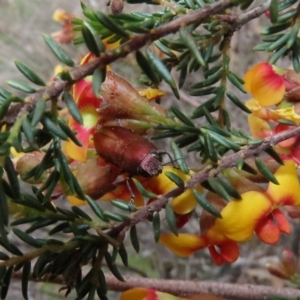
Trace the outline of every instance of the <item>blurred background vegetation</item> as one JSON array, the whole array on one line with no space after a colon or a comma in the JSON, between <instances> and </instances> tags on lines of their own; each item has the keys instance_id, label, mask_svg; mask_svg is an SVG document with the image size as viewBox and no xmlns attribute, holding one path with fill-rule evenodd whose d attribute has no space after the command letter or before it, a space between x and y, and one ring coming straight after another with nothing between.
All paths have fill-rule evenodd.
<instances>
[{"instance_id":1,"label":"blurred background vegetation","mask_svg":"<svg viewBox=\"0 0 300 300\"><path fill-rule=\"evenodd\" d=\"M284 248L298 247L299 239L296 235L300 230L300 224L294 221L294 236L283 238L278 246L270 246L260 243L255 239L241 247L241 256L235 264L226 264L220 268L213 265L207 250L200 251L186 259L176 257L162 246L155 244L152 235L151 224L139 224L138 228L141 248L140 254L136 254L128 241L129 261L131 268L124 270L120 262L120 271L138 276L148 276L154 278L197 280L208 280L241 283L269 284L275 286L282 286L288 284L271 276L264 267L266 262L275 261ZM57 8L61 8L75 15L81 16L80 2L76 0L32 0L28 1L20 0L0 0L0 85L5 87L5 81L9 79L22 79L22 75L16 69L13 60L17 59L27 64L43 78L48 80L53 74L53 70L58 62L42 39L41 34L45 33L49 34L60 30L60 24L52 21L52 14ZM238 74L243 75L249 66L266 59L265 54L255 53L251 50L259 41L259 32L266 20L260 17L260 20L254 20L240 31L235 34L232 44L231 69ZM59 298L57 291L61 286L45 283L31 283L30 295L31 299L64 299L63 292ZM137 85L134 59L130 56L120 62L115 63L114 70L131 79ZM190 96L182 90L181 95L182 101L178 105L187 112L192 106L199 105L198 99ZM84 46L76 47L69 45L65 47L70 55L78 61L87 51ZM20 280L14 280L13 285L10 289L8 298L17 300L22 298L20 292ZM246 116L237 109L232 112L237 116L233 118L234 126L245 128ZM91 7L100 8L105 12L109 11L104 0L84 0L85 4ZM186 232L197 231L199 227L199 212L195 211L193 221L188 223L189 228L185 228ZM140 5L130 6L125 4L125 11L138 10L145 8ZM174 100L170 92L170 100L166 96L165 105ZM118 299L117 294L111 294L109 299ZM147 6L147 10L159 8ZM247 99L247 95L240 95L243 99ZM68 298L75 299L73 293ZM284 61L281 66L288 67ZM106 208L112 208L108 203ZM15 242L19 246L20 241ZM162 89L167 87L162 85Z\"/></svg>"}]
</instances>

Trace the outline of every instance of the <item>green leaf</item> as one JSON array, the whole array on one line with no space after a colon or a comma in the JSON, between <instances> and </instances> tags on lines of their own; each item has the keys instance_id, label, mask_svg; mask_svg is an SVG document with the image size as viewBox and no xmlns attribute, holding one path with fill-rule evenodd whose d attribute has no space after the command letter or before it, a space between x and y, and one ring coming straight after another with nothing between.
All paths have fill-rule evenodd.
<instances>
[{"instance_id":1,"label":"green leaf","mask_svg":"<svg viewBox=\"0 0 300 300\"><path fill-rule=\"evenodd\" d=\"M88 23L84 22L82 26L82 30L81 31L86 45L89 51L96 56L99 57L100 53L105 51L105 48L99 49L101 48L98 36L94 33L94 31Z\"/></svg>"},{"instance_id":2,"label":"green leaf","mask_svg":"<svg viewBox=\"0 0 300 300\"><path fill-rule=\"evenodd\" d=\"M252 111L243 103L232 93L228 91L227 90L226 94L228 98L231 102L242 110L247 113L252 113Z\"/></svg>"},{"instance_id":3,"label":"green leaf","mask_svg":"<svg viewBox=\"0 0 300 300\"><path fill-rule=\"evenodd\" d=\"M64 100L69 112L71 115L78 123L83 124L83 119L79 109L77 105L77 104L73 98L73 97L68 91L64 91L62 96L63 100Z\"/></svg>"},{"instance_id":4,"label":"green leaf","mask_svg":"<svg viewBox=\"0 0 300 300\"><path fill-rule=\"evenodd\" d=\"M60 46L51 36L43 34L43 37L46 43L52 51L57 58L63 63L70 67L74 67L74 63L66 53Z\"/></svg>"},{"instance_id":5,"label":"green leaf","mask_svg":"<svg viewBox=\"0 0 300 300\"><path fill-rule=\"evenodd\" d=\"M2 284L1 289L0 295L1 299L5 299L7 295L9 289L12 273L13 269L13 265L6 270L6 271L1 281Z\"/></svg>"},{"instance_id":6,"label":"green leaf","mask_svg":"<svg viewBox=\"0 0 300 300\"><path fill-rule=\"evenodd\" d=\"M231 83L241 91L241 92L246 93L247 93L245 89L243 84L245 83L235 74L229 71L227 75L227 77Z\"/></svg>"},{"instance_id":7,"label":"green leaf","mask_svg":"<svg viewBox=\"0 0 300 300\"><path fill-rule=\"evenodd\" d=\"M138 180L134 178L132 178L132 180L134 183L139 192L145 197L148 198L156 198L159 196L151 192L146 190Z\"/></svg>"},{"instance_id":8,"label":"green leaf","mask_svg":"<svg viewBox=\"0 0 300 300\"><path fill-rule=\"evenodd\" d=\"M46 109L46 101L44 99L40 98L37 102L35 108L34 108L32 117L31 122L32 127L34 127L38 124L42 117Z\"/></svg>"},{"instance_id":9,"label":"green leaf","mask_svg":"<svg viewBox=\"0 0 300 300\"><path fill-rule=\"evenodd\" d=\"M295 43L298 36L299 30L299 25L297 22L292 28L291 33L287 36L289 37L286 45L289 50L294 44Z\"/></svg>"},{"instance_id":10,"label":"green leaf","mask_svg":"<svg viewBox=\"0 0 300 300\"><path fill-rule=\"evenodd\" d=\"M161 232L161 228L160 226L161 222L160 221L160 217L159 212L155 212L153 215L152 223L153 227L154 239L156 243L159 241L160 236Z\"/></svg>"},{"instance_id":11,"label":"green leaf","mask_svg":"<svg viewBox=\"0 0 300 300\"><path fill-rule=\"evenodd\" d=\"M104 254L105 260L109 269L116 278L121 281L125 282L124 278L122 276L116 266L114 261L113 260L111 256L108 252L105 252L105 256Z\"/></svg>"},{"instance_id":12,"label":"green leaf","mask_svg":"<svg viewBox=\"0 0 300 300\"><path fill-rule=\"evenodd\" d=\"M85 195L85 200L86 200L93 211L100 219L106 222L107 222L107 218L104 213L104 212L96 202L96 201L92 199L92 198L87 195Z\"/></svg>"},{"instance_id":13,"label":"green leaf","mask_svg":"<svg viewBox=\"0 0 300 300\"><path fill-rule=\"evenodd\" d=\"M164 173L164 175L165 175L173 182L179 187L184 187L184 182L182 178L176 174L172 172L168 172L170 171Z\"/></svg>"},{"instance_id":14,"label":"green leaf","mask_svg":"<svg viewBox=\"0 0 300 300\"><path fill-rule=\"evenodd\" d=\"M10 97L8 98L6 98L0 105L0 120L2 120L5 116L11 103L12 103L12 98Z\"/></svg>"},{"instance_id":15,"label":"green leaf","mask_svg":"<svg viewBox=\"0 0 300 300\"><path fill-rule=\"evenodd\" d=\"M206 64L206 63L201 53L198 48L198 47L193 38L186 29L187 28L181 27L179 33L180 31L180 36L182 40L185 45L191 52L197 61L201 66L205 66Z\"/></svg>"},{"instance_id":16,"label":"green leaf","mask_svg":"<svg viewBox=\"0 0 300 300\"><path fill-rule=\"evenodd\" d=\"M80 147L84 146L82 144L77 138L75 134L66 123L62 119L58 118L57 119L57 123L62 130L68 137L71 140L78 146Z\"/></svg>"},{"instance_id":17,"label":"green leaf","mask_svg":"<svg viewBox=\"0 0 300 300\"><path fill-rule=\"evenodd\" d=\"M210 186L213 190L213 191L224 199L224 200L229 201L231 200L231 197L225 189L220 183L217 178L211 178L211 177L207 179L207 180Z\"/></svg>"},{"instance_id":18,"label":"green leaf","mask_svg":"<svg viewBox=\"0 0 300 300\"><path fill-rule=\"evenodd\" d=\"M257 159L256 157L255 162L257 168L263 176L271 182L277 185L279 185L279 183L278 181L274 175L262 161L258 158Z\"/></svg>"},{"instance_id":19,"label":"green leaf","mask_svg":"<svg viewBox=\"0 0 300 300\"><path fill-rule=\"evenodd\" d=\"M213 84L214 84L220 80L222 75L223 75L223 69L220 69L220 70L216 72L210 76L204 81L202 81L199 83L194 84L190 87L192 91L193 90L209 86Z\"/></svg>"},{"instance_id":20,"label":"green leaf","mask_svg":"<svg viewBox=\"0 0 300 300\"><path fill-rule=\"evenodd\" d=\"M20 61L16 60L15 59L15 64L18 69L27 79L36 84L41 86L45 86L46 84L42 79L27 66Z\"/></svg>"},{"instance_id":21,"label":"green leaf","mask_svg":"<svg viewBox=\"0 0 300 300\"><path fill-rule=\"evenodd\" d=\"M120 246L118 251L122 261L124 265L124 266L128 267L128 255L125 247L124 246L123 242Z\"/></svg>"},{"instance_id":22,"label":"green leaf","mask_svg":"<svg viewBox=\"0 0 300 300\"><path fill-rule=\"evenodd\" d=\"M26 93L35 93L37 91L36 88L35 88L31 86L26 83L20 82L22 81L12 80L8 80L6 83L10 86L16 89Z\"/></svg>"},{"instance_id":23,"label":"green leaf","mask_svg":"<svg viewBox=\"0 0 300 300\"><path fill-rule=\"evenodd\" d=\"M168 203L167 205L166 203L165 211L167 222L171 231L172 231L174 235L178 236L178 232L176 216L172 207L170 203Z\"/></svg>"},{"instance_id":24,"label":"green leaf","mask_svg":"<svg viewBox=\"0 0 300 300\"><path fill-rule=\"evenodd\" d=\"M278 9L279 1L277 0L271 0L271 3L269 9L270 15L270 19L272 23L276 23L277 22L278 14Z\"/></svg>"},{"instance_id":25,"label":"green leaf","mask_svg":"<svg viewBox=\"0 0 300 300\"><path fill-rule=\"evenodd\" d=\"M72 208L71 208L73 212L82 218L88 221L92 221L92 218L86 213L81 209L80 208L76 206L72 206Z\"/></svg>"},{"instance_id":26,"label":"green leaf","mask_svg":"<svg viewBox=\"0 0 300 300\"><path fill-rule=\"evenodd\" d=\"M95 97L100 98L100 94L101 88L102 83L105 81L106 75L106 68L98 68L94 71L92 79L92 84L93 92L95 96Z\"/></svg>"},{"instance_id":27,"label":"green leaf","mask_svg":"<svg viewBox=\"0 0 300 300\"><path fill-rule=\"evenodd\" d=\"M122 27L117 24L114 20L103 13L99 11L95 11L94 14L102 25L114 33L120 36L125 38L129 38L129 33L125 31Z\"/></svg>"},{"instance_id":28,"label":"green leaf","mask_svg":"<svg viewBox=\"0 0 300 300\"><path fill-rule=\"evenodd\" d=\"M18 177L17 177L18 175L16 171L13 163L10 157L8 155L5 159L4 166L5 171L8 178L9 183L11 187L14 197L14 199L19 199L20 197L20 187Z\"/></svg>"},{"instance_id":29,"label":"green leaf","mask_svg":"<svg viewBox=\"0 0 300 300\"><path fill-rule=\"evenodd\" d=\"M220 213L201 193L200 194L197 190L193 190L193 193L195 198L198 203L204 210L208 212L214 216L218 218L222 218L221 214Z\"/></svg>"},{"instance_id":30,"label":"green leaf","mask_svg":"<svg viewBox=\"0 0 300 300\"><path fill-rule=\"evenodd\" d=\"M206 151L205 150L206 155L210 158L211 161L216 163L218 160L218 153L215 146L212 141L208 134L204 135L204 144Z\"/></svg>"},{"instance_id":31,"label":"green leaf","mask_svg":"<svg viewBox=\"0 0 300 300\"><path fill-rule=\"evenodd\" d=\"M128 202L121 200L111 200L110 203L116 207L123 210L128 211L130 210L132 213L132 211L136 211L138 209L133 205L132 204L129 208Z\"/></svg>"},{"instance_id":32,"label":"green leaf","mask_svg":"<svg viewBox=\"0 0 300 300\"><path fill-rule=\"evenodd\" d=\"M28 244L36 248L40 248L41 246L41 245L37 240L33 238L29 235L26 233L22 231L17 228L13 228L12 231L13 229L14 234L18 237L23 241Z\"/></svg>"},{"instance_id":33,"label":"green leaf","mask_svg":"<svg viewBox=\"0 0 300 300\"><path fill-rule=\"evenodd\" d=\"M273 148L270 148L264 151L273 158L278 164L283 165L284 165L284 163L280 156L278 154Z\"/></svg>"},{"instance_id":34,"label":"green leaf","mask_svg":"<svg viewBox=\"0 0 300 300\"><path fill-rule=\"evenodd\" d=\"M21 286L22 284L22 295L25 300L29 299L28 296L28 285L30 278L31 265L31 261L26 261L24 264L22 274L22 281Z\"/></svg>"},{"instance_id":35,"label":"green leaf","mask_svg":"<svg viewBox=\"0 0 300 300\"><path fill-rule=\"evenodd\" d=\"M188 126L195 127L195 124L185 115L177 108L173 106L172 105L171 110L176 117L183 123Z\"/></svg>"},{"instance_id":36,"label":"green leaf","mask_svg":"<svg viewBox=\"0 0 300 300\"><path fill-rule=\"evenodd\" d=\"M152 66L142 53L143 52L137 51L136 52L136 60L138 64L142 70L146 75L154 84L156 86L161 82L160 78Z\"/></svg>"},{"instance_id":37,"label":"green leaf","mask_svg":"<svg viewBox=\"0 0 300 300\"><path fill-rule=\"evenodd\" d=\"M181 152L181 151L178 146L173 140L171 143L171 148L174 154L176 162L178 165L181 171L185 174L189 174L190 170L189 169Z\"/></svg>"},{"instance_id":38,"label":"green leaf","mask_svg":"<svg viewBox=\"0 0 300 300\"><path fill-rule=\"evenodd\" d=\"M56 137L58 137L62 139L63 140L68 140L68 136L66 135L64 131L62 131L60 127L59 127L49 118L45 116L43 116L41 120L42 124L44 125L46 129Z\"/></svg>"},{"instance_id":39,"label":"green leaf","mask_svg":"<svg viewBox=\"0 0 300 300\"><path fill-rule=\"evenodd\" d=\"M220 183L228 194L229 195L233 198L237 200L241 200L242 198L240 194L229 184L227 182L220 178L217 178L219 183Z\"/></svg>"},{"instance_id":40,"label":"green leaf","mask_svg":"<svg viewBox=\"0 0 300 300\"><path fill-rule=\"evenodd\" d=\"M8 226L9 217L9 213L8 208L6 197L4 192L3 183L1 179L0 181L0 224L1 222L4 226ZM13 193L18 193L15 191L13 191ZM3 175L3 172L0 173Z\"/></svg>"},{"instance_id":41,"label":"green leaf","mask_svg":"<svg viewBox=\"0 0 300 300\"><path fill-rule=\"evenodd\" d=\"M22 124L22 131L23 131L25 136L27 140L29 145L34 148L37 148L37 145L35 143L35 138L34 134L33 129L30 122L29 122L28 118L24 118Z\"/></svg>"},{"instance_id":42,"label":"green leaf","mask_svg":"<svg viewBox=\"0 0 300 300\"><path fill-rule=\"evenodd\" d=\"M140 249L140 248L138 236L136 228L136 226L133 226L130 230L130 239L133 247L138 254Z\"/></svg>"},{"instance_id":43,"label":"green leaf","mask_svg":"<svg viewBox=\"0 0 300 300\"><path fill-rule=\"evenodd\" d=\"M179 94L177 89L176 84L171 74L167 68L159 58L148 48L146 51L147 51L147 55L149 59L149 60L153 67L157 72L163 79L167 84L169 84L173 92L177 99L180 99Z\"/></svg>"}]
</instances>

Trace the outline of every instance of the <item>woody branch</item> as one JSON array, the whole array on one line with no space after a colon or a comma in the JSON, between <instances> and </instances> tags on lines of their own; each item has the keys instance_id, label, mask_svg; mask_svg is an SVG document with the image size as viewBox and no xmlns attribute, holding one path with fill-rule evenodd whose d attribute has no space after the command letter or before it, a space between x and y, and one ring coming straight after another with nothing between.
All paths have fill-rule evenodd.
<instances>
[{"instance_id":1,"label":"woody branch","mask_svg":"<svg viewBox=\"0 0 300 300\"><path fill-rule=\"evenodd\" d=\"M48 86L27 97L24 103L19 103L10 107L5 117L0 123L0 125L6 124L10 126L13 125L20 114L31 111L35 106L38 100L41 98L48 100L59 96L64 89L71 84L73 84L89 75L93 74L94 70L100 67L103 67L143 47L149 43L172 33L176 33L182 26L186 26L202 20L212 15L222 11L232 5L230 0L225 0L208 5L203 8L181 16L172 21L157 28L149 33L137 35L116 49L107 51L91 62L89 63L75 68L70 71L72 82L59 80L52 83ZM233 27L237 30L243 25L267 11L271 1L268 1L263 4L238 17L235 16L231 22Z\"/></svg>"}]
</instances>

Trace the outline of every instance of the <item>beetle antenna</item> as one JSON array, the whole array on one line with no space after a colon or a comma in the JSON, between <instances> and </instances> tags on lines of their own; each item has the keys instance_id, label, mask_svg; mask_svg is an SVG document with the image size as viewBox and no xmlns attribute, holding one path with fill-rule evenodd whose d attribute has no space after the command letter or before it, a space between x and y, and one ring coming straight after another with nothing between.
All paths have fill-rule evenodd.
<instances>
[{"instance_id":1,"label":"beetle antenna","mask_svg":"<svg viewBox=\"0 0 300 300\"><path fill-rule=\"evenodd\" d=\"M158 150L157 153L161 155L167 155L169 158L171 163L174 168L176 167L174 163L174 161L171 155L165 150Z\"/></svg>"},{"instance_id":2,"label":"beetle antenna","mask_svg":"<svg viewBox=\"0 0 300 300\"><path fill-rule=\"evenodd\" d=\"M127 177L126 182L127 187L131 196L131 198L128 204L128 209L131 213L134 210L133 207L134 202L135 198L135 196L130 185L130 183L131 177L129 177L131 176Z\"/></svg>"}]
</instances>

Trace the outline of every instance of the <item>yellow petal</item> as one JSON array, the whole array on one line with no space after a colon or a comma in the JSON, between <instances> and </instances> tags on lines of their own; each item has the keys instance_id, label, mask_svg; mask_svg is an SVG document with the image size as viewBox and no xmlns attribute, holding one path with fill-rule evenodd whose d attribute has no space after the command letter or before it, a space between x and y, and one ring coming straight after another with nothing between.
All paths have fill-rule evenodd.
<instances>
[{"instance_id":1,"label":"yellow petal","mask_svg":"<svg viewBox=\"0 0 300 300\"><path fill-rule=\"evenodd\" d=\"M150 178L142 183L146 189L148 189L155 193L155 194L160 195L164 194L177 187L175 183L170 180L165 174L165 172L173 172L185 181L190 179L190 175L184 174L182 171L171 166L163 166L163 171L159 176ZM193 196L192 190L189 190L172 200L171 204L174 210L178 214L186 214L192 211L196 207L197 203ZM200 192L204 191L200 185L196 188Z\"/></svg>"},{"instance_id":2,"label":"yellow petal","mask_svg":"<svg viewBox=\"0 0 300 300\"><path fill-rule=\"evenodd\" d=\"M132 299L138 300L142 300L146 299L146 297L148 293L148 289L144 288L135 288L128 290L122 293L120 299L121 300L134 300Z\"/></svg>"},{"instance_id":3,"label":"yellow petal","mask_svg":"<svg viewBox=\"0 0 300 300\"><path fill-rule=\"evenodd\" d=\"M88 146L87 145L83 145L82 147L77 146L73 141L70 140L68 141L63 142L63 152L70 158L76 161L83 162L85 162L87 157Z\"/></svg>"},{"instance_id":4,"label":"yellow petal","mask_svg":"<svg viewBox=\"0 0 300 300\"><path fill-rule=\"evenodd\" d=\"M87 204L87 202L80 199L74 196L67 196L67 198L70 204L72 204L74 206L82 206Z\"/></svg>"},{"instance_id":5,"label":"yellow petal","mask_svg":"<svg viewBox=\"0 0 300 300\"><path fill-rule=\"evenodd\" d=\"M166 234L161 234L160 237L159 242L161 243L174 253L179 256L183 256L183 257L191 255L194 252L198 250L202 249L207 246L207 244L204 238L200 236L186 233L187 234L180 234L177 236L173 235L175 234L168 233L164 233Z\"/></svg>"},{"instance_id":6,"label":"yellow petal","mask_svg":"<svg viewBox=\"0 0 300 300\"><path fill-rule=\"evenodd\" d=\"M237 242L243 242L248 240L252 237L255 227L259 221L270 213L272 208L271 203L268 197L262 193L255 191L249 191L241 195L243 200L234 200L227 204L221 212L222 219L217 219L214 226L208 230L207 235L211 239L216 235L222 233L226 237L231 240Z\"/></svg>"},{"instance_id":7,"label":"yellow petal","mask_svg":"<svg viewBox=\"0 0 300 300\"><path fill-rule=\"evenodd\" d=\"M248 124L252 135L257 138L264 138L272 135L272 130L268 123L252 114L248 115Z\"/></svg>"},{"instance_id":8,"label":"yellow petal","mask_svg":"<svg viewBox=\"0 0 300 300\"><path fill-rule=\"evenodd\" d=\"M172 206L175 213L180 214L187 214L191 212L197 206L197 202L194 197L193 194L192 190L187 190L182 194L174 199L171 203ZM203 189L202 188L198 188L199 192L202 192Z\"/></svg>"},{"instance_id":9,"label":"yellow petal","mask_svg":"<svg viewBox=\"0 0 300 300\"><path fill-rule=\"evenodd\" d=\"M245 87L248 92L250 92L259 103L260 105L265 106L270 106L279 103L283 98L285 91L285 84L284 79L282 75L278 73L278 69L274 69L274 67L268 63L260 63L248 71L245 76Z\"/></svg>"},{"instance_id":10,"label":"yellow petal","mask_svg":"<svg viewBox=\"0 0 300 300\"><path fill-rule=\"evenodd\" d=\"M274 174L280 185L276 185L270 182L268 188L267 193L275 207L286 205L300 205L300 187L297 172L295 165L293 161L290 160L285 162L284 166L280 166Z\"/></svg>"}]
</instances>

